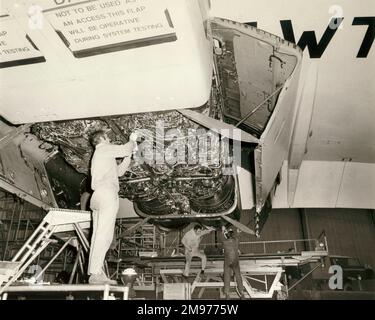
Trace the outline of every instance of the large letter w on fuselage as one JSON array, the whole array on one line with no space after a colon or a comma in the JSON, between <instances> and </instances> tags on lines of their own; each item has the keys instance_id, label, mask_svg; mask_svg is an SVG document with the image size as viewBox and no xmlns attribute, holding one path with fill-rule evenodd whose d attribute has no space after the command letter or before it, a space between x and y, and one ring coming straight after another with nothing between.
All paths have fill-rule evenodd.
<instances>
[{"instance_id":1,"label":"large letter w on fuselage","mask_svg":"<svg viewBox=\"0 0 375 320\"><path fill-rule=\"evenodd\" d=\"M307 47L311 58L321 58L321 57L335 34L338 29L344 18L332 18L319 43L317 41L316 36L314 31L305 31L301 36L300 40L296 43L293 27L291 20L282 20L280 21L283 34L285 40L292 42L296 44L303 50Z\"/></svg>"}]
</instances>

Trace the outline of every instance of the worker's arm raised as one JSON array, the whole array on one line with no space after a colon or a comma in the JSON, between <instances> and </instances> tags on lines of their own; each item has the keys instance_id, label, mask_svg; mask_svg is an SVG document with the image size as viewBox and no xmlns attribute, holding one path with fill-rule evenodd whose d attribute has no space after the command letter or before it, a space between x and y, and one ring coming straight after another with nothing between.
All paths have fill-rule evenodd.
<instances>
[{"instance_id":1,"label":"worker's arm raised","mask_svg":"<svg viewBox=\"0 0 375 320\"><path fill-rule=\"evenodd\" d=\"M118 165L117 169L118 175L119 177L125 174L125 173L128 169L130 165L131 161L131 157L129 156L127 157L125 157L122 162Z\"/></svg>"},{"instance_id":2,"label":"worker's arm raised","mask_svg":"<svg viewBox=\"0 0 375 320\"><path fill-rule=\"evenodd\" d=\"M130 157L136 144L135 142L131 141L129 141L129 142L123 145L111 145L113 144L104 145L100 146L100 155L105 156L117 158Z\"/></svg>"},{"instance_id":3,"label":"worker's arm raised","mask_svg":"<svg viewBox=\"0 0 375 320\"><path fill-rule=\"evenodd\" d=\"M215 230L215 228L211 227L207 227L207 229L206 230L202 230L201 235L204 235L209 233Z\"/></svg>"},{"instance_id":4,"label":"worker's arm raised","mask_svg":"<svg viewBox=\"0 0 375 320\"><path fill-rule=\"evenodd\" d=\"M129 149L131 153L130 154L126 156L125 157L120 165L118 165L118 176L121 176L126 172L130 165L131 159L131 154L136 148L137 146L136 142L137 138L137 134L136 133L132 133L129 138L129 141L125 146L127 146L128 150L129 152ZM132 147L129 147L127 145L131 146Z\"/></svg>"}]
</instances>

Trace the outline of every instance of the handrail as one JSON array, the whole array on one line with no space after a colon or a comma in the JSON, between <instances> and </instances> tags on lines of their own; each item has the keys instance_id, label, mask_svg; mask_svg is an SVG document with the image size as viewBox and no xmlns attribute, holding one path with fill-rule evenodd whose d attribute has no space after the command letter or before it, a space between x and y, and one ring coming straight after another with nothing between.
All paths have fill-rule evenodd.
<instances>
[{"instance_id":1,"label":"handrail","mask_svg":"<svg viewBox=\"0 0 375 320\"><path fill-rule=\"evenodd\" d=\"M306 250L302 250L298 251L297 249L297 245L301 243L307 243L311 242L315 244L315 246L317 246L321 243L323 243L325 247L321 249L324 250L328 252L328 246L326 237L325 236L323 241L319 241L319 239L308 239L280 240L258 241L239 241L239 246L248 245L255 245L262 246L263 248L263 253L265 253L273 253L269 251L267 252L267 244L271 245L274 244L292 244L293 246L294 252L301 252ZM217 246L217 243L204 243L200 245L205 248L208 247L213 246Z\"/></svg>"}]
</instances>

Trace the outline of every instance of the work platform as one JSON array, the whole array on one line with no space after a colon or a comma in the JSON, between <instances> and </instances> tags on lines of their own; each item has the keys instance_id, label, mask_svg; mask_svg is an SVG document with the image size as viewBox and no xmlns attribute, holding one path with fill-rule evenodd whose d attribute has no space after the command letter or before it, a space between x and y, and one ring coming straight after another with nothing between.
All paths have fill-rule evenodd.
<instances>
[{"instance_id":1,"label":"work platform","mask_svg":"<svg viewBox=\"0 0 375 320\"><path fill-rule=\"evenodd\" d=\"M273 297L275 291L281 290L282 286L279 281L280 281L283 271L282 267L271 267L257 268L245 266L241 263L241 272L244 289L245 297L253 299L259 298L268 299ZM224 287L223 276L223 267L216 268L207 268L202 276L199 271L191 284L188 281L190 297L191 299L196 289L200 289L197 298L202 299L205 289L214 288L220 289ZM164 286L163 290L167 290L165 284L167 284L171 281L178 281L177 278L182 276L182 269L166 269L160 271L161 278L163 279ZM255 287L253 282L257 282L264 288L258 289ZM230 288L236 287L236 282L230 282ZM264 280L259 278L264 276ZM235 294L231 296L235 298ZM241 295L238 292L238 297Z\"/></svg>"},{"instance_id":2,"label":"work platform","mask_svg":"<svg viewBox=\"0 0 375 320\"><path fill-rule=\"evenodd\" d=\"M216 289L220 290L220 297L223 297L222 287L224 287L223 278L224 268L223 270L224 259L222 255L212 256L207 256L207 264L203 277L200 273L201 261L197 258L193 258L189 279L185 279L182 275L185 263L185 257L181 255L172 257L161 257L147 258L143 257L127 259L121 259L109 261L110 264L116 264L116 270L114 276L123 268L127 266L134 266L138 271L138 277L134 285L135 291L156 291L155 297L158 297L158 293L163 293L163 298L167 299L174 296L164 292L166 290L173 290L180 293L176 297L188 299L203 298L206 289ZM308 264L315 264L320 265L324 257L328 255L328 251L324 250L316 250L312 251L303 251L296 253L287 253L251 255L239 255L240 267L245 291L245 297L253 299L269 299L275 296L275 292L278 296L286 297L288 293L287 282L283 277L286 267L299 267ZM233 291L231 297L238 298L237 292ZM231 288L236 288L236 282L231 282Z\"/></svg>"},{"instance_id":3,"label":"work platform","mask_svg":"<svg viewBox=\"0 0 375 320\"><path fill-rule=\"evenodd\" d=\"M51 209L33 233L16 254L11 261L0 261L0 296L7 298L7 293L26 292L103 292L103 299L107 299L110 292L123 294L123 299L127 298L130 289L125 286L94 286L80 283L85 281L77 281L73 284L74 275L79 268L85 276L85 256L89 253L90 246L84 230L90 227L91 213L84 211ZM160 299L160 292L164 299L195 299L208 298L204 293L208 290L215 290L220 292L219 298L223 297L223 271L224 258L222 254L214 255L207 255L207 266L203 275L200 274L201 262L197 257L193 258L190 273L191 277L187 279L181 276L185 265L185 257L181 254L174 254L170 256L137 256L125 257L107 261L107 273L111 279L119 279L123 270L133 266L137 272L137 277L133 287L137 291L153 291L156 299ZM328 255L328 247L325 237L322 242L316 239L248 242L240 242L240 246L245 244L250 247L261 246L264 250L260 253L239 254L241 274L246 293L245 298L257 299L255 298L268 299L276 296L283 297L288 295L287 279L285 277L285 267L297 267L313 263L317 264L313 270L322 264L322 259ZM36 284L26 286L18 281L25 271L44 249L54 240L50 238L53 235L64 242L57 254L43 267L38 276L42 274L68 245L75 247L77 254L68 285L42 285ZM270 252L268 248L280 244L289 249L285 251ZM154 254L156 237L152 236L153 242L150 247ZM135 224L134 231L139 227L145 228L145 224ZM236 290L232 290L232 298L239 297ZM231 281L230 285L232 289L236 287L236 283ZM303 247L315 250L298 250ZM124 248L118 252L129 252Z\"/></svg>"}]
</instances>

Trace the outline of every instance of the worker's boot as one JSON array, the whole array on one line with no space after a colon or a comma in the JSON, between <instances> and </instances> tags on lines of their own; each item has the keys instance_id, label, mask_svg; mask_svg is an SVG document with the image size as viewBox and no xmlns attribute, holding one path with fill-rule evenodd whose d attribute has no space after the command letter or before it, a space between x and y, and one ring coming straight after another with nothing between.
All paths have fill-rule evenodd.
<instances>
[{"instance_id":1,"label":"worker's boot","mask_svg":"<svg viewBox=\"0 0 375 320\"><path fill-rule=\"evenodd\" d=\"M198 277L198 281L204 280L205 276L205 273L203 269L202 269L199 274Z\"/></svg>"},{"instance_id":2,"label":"worker's boot","mask_svg":"<svg viewBox=\"0 0 375 320\"><path fill-rule=\"evenodd\" d=\"M240 300L244 300L245 298L245 294L242 290L241 292L237 287L236 290L236 291L240 299Z\"/></svg>"},{"instance_id":3,"label":"worker's boot","mask_svg":"<svg viewBox=\"0 0 375 320\"><path fill-rule=\"evenodd\" d=\"M102 284L117 285L117 281L109 279L105 274L94 274L90 276L89 280L89 284Z\"/></svg>"}]
</instances>

